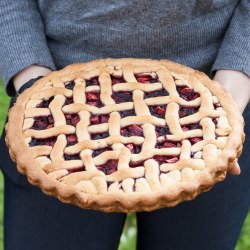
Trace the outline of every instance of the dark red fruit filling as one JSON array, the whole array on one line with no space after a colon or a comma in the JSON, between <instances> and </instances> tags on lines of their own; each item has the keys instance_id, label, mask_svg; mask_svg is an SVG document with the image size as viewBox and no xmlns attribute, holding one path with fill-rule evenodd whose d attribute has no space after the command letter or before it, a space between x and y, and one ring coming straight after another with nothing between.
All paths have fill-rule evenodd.
<instances>
[{"instance_id":1,"label":"dark red fruit filling","mask_svg":"<svg viewBox=\"0 0 250 250\"><path fill-rule=\"evenodd\" d=\"M114 92L112 95L113 100L114 98L115 103L131 102L133 101L132 96L132 92L126 91L122 91L124 92Z\"/></svg>"},{"instance_id":2,"label":"dark red fruit filling","mask_svg":"<svg viewBox=\"0 0 250 250\"><path fill-rule=\"evenodd\" d=\"M155 147L158 148L168 148L181 147L181 143L180 142L172 141L162 141L164 142L157 143Z\"/></svg>"},{"instance_id":3,"label":"dark red fruit filling","mask_svg":"<svg viewBox=\"0 0 250 250\"><path fill-rule=\"evenodd\" d=\"M70 155L64 154L64 159L67 160L80 160L81 158L80 159L80 154L78 153L79 154Z\"/></svg>"},{"instance_id":4,"label":"dark red fruit filling","mask_svg":"<svg viewBox=\"0 0 250 250\"><path fill-rule=\"evenodd\" d=\"M39 104L35 107L39 108L48 108L49 106L49 105L54 98L55 97L52 97L47 100L44 100Z\"/></svg>"},{"instance_id":5,"label":"dark red fruit filling","mask_svg":"<svg viewBox=\"0 0 250 250\"><path fill-rule=\"evenodd\" d=\"M194 91L194 90L189 88L188 86L184 85L182 86L177 86L177 90L181 98L182 98L187 101L190 101L195 99L199 97L200 95L199 93Z\"/></svg>"},{"instance_id":6,"label":"dark red fruit filling","mask_svg":"<svg viewBox=\"0 0 250 250\"><path fill-rule=\"evenodd\" d=\"M182 125L182 129L183 131L187 131L197 129L201 129L202 128L199 123L192 123L194 124L190 124Z\"/></svg>"},{"instance_id":7,"label":"dark red fruit filling","mask_svg":"<svg viewBox=\"0 0 250 250\"><path fill-rule=\"evenodd\" d=\"M118 77L120 76L111 76L112 85L119 83L123 83L126 82L123 77L124 76Z\"/></svg>"},{"instance_id":8,"label":"dark red fruit filling","mask_svg":"<svg viewBox=\"0 0 250 250\"><path fill-rule=\"evenodd\" d=\"M152 91L154 92L145 93L145 98L148 98L162 96L167 96L170 94L164 89L160 89L162 90Z\"/></svg>"},{"instance_id":9,"label":"dark red fruit filling","mask_svg":"<svg viewBox=\"0 0 250 250\"><path fill-rule=\"evenodd\" d=\"M95 157L106 151L110 151L114 150L110 147L104 147L106 148L97 149L99 150L94 150L92 154L92 157Z\"/></svg>"},{"instance_id":10,"label":"dark red fruit filling","mask_svg":"<svg viewBox=\"0 0 250 250\"><path fill-rule=\"evenodd\" d=\"M130 161L129 164L129 166L133 168L134 167L144 166L144 161L140 161L134 162L136 161Z\"/></svg>"},{"instance_id":11,"label":"dark red fruit filling","mask_svg":"<svg viewBox=\"0 0 250 250\"><path fill-rule=\"evenodd\" d=\"M70 89L68 90L73 90L74 86L75 86L75 82L73 81L71 81L65 84L65 88Z\"/></svg>"},{"instance_id":12,"label":"dark red fruit filling","mask_svg":"<svg viewBox=\"0 0 250 250\"><path fill-rule=\"evenodd\" d=\"M99 165L96 166L97 169L103 172L107 175L112 174L112 173L117 171L118 160L108 160L105 164Z\"/></svg>"},{"instance_id":13,"label":"dark red fruit filling","mask_svg":"<svg viewBox=\"0 0 250 250\"><path fill-rule=\"evenodd\" d=\"M179 156L170 155L172 156L166 155L156 155L152 158L155 159L159 164L168 163L174 163L178 161L179 160Z\"/></svg>"},{"instance_id":14,"label":"dark red fruit filling","mask_svg":"<svg viewBox=\"0 0 250 250\"><path fill-rule=\"evenodd\" d=\"M65 104L63 105L68 105L73 103L73 97L68 97L67 99L66 97Z\"/></svg>"},{"instance_id":15,"label":"dark red fruit filling","mask_svg":"<svg viewBox=\"0 0 250 250\"><path fill-rule=\"evenodd\" d=\"M97 115L91 114L90 121L90 125L93 125L103 123L107 123L109 118L109 115L107 114L101 115Z\"/></svg>"},{"instance_id":16,"label":"dark red fruit filling","mask_svg":"<svg viewBox=\"0 0 250 250\"><path fill-rule=\"evenodd\" d=\"M153 106L149 106L149 108L151 115L153 115L159 118L163 118L164 120L165 116L166 108L167 105L155 105Z\"/></svg>"},{"instance_id":17,"label":"dark red fruit filling","mask_svg":"<svg viewBox=\"0 0 250 250\"><path fill-rule=\"evenodd\" d=\"M80 168L68 169L67 168L68 174L70 174L78 172L85 171L85 167L78 167Z\"/></svg>"},{"instance_id":18,"label":"dark red fruit filling","mask_svg":"<svg viewBox=\"0 0 250 250\"><path fill-rule=\"evenodd\" d=\"M212 118L212 120L215 125L215 128L217 126L218 122L217 118Z\"/></svg>"},{"instance_id":19,"label":"dark red fruit filling","mask_svg":"<svg viewBox=\"0 0 250 250\"><path fill-rule=\"evenodd\" d=\"M189 138L189 139L191 143L191 145L192 145L204 139L201 137L192 137L194 138Z\"/></svg>"},{"instance_id":20,"label":"dark red fruit filling","mask_svg":"<svg viewBox=\"0 0 250 250\"><path fill-rule=\"evenodd\" d=\"M75 114L65 114L66 122L67 125L76 126L76 125L80 120L80 118L78 114L74 113Z\"/></svg>"},{"instance_id":21,"label":"dark red fruit filling","mask_svg":"<svg viewBox=\"0 0 250 250\"><path fill-rule=\"evenodd\" d=\"M181 107L179 110L179 116L180 118L188 116L193 114L197 112L198 112L199 108L200 107Z\"/></svg>"},{"instance_id":22,"label":"dark red fruit filling","mask_svg":"<svg viewBox=\"0 0 250 250\"><path fill-rule=\"evenodd\" d=\"M151 75L147 75L142 73L137 73L139 74L135 74L135 77L138 82L143 83L154 83L159 81L158 78L158 77L153 78Z\"/></svg>"},{"instance_id":23,"label":"dark red fruit filling","mask_svg":"<svg viewBox=\"0 0 250 250\"><path fill-rule=\"evenodd\" d=\"M142 130L141 126L134 124L121 128L121 135L126 137L135 136L143 136L143 128Z\"/></svg>"},{"instance_id":24,"label":"dark red fruit filling","mask_svg":"<svg viewBox=\"0 0 250 250\"><path fill-rule=\"evenodd\" d=\"M87 92L86 95L86 104L93 106L100 107L104 106L103 105L100 99L100 93L98 92Z\"/></svg>"},{"instance_id":25,"label":"dark red fruit filling","mask_svg":"<svg viewBox=\"0 0 250 250\"><path fill-rule=\"evenodd\" d=\"M91 139L94 140L103 139L108 137L109 135L109 133L107 132L102 132L104 133L99 133L91 134Z\"/></svg>"},{"instance_id":26,"label":"dark red fruit filling","mask_svg":"<svg viewBox=\"0 0 250 250\"><path fill-rule=\"evenodd\" d=\"M141 145L137 145L130 143L129 144L125 144L126 147L130 150L132 154L139 154L141 151Z\"/></svg>"},{"instance_id":27,"label":"dark red fruit filling","mask_svg":"<svg viewBox=\"0 0 250 250\"><path fill-rule=\"evenodd\" d=\"M37 130L41 130L48 129L54 127L54 120L52 116L53 115L48 115L50 116L43 116L35 117L34 119L34 123L32 127L30 128Z\"/></svg>"},{"instance_id":28,"label":"dark red fruit filling","mask_svg":"<svg viewBox=\"0 0 250 250\"><path fill-rule=\"evenodd\" d=\"M77 142L77 136L75 134L71 134L66 136L67 142L67 146L71 146L76 144Z\"/></svg>"},{"instance_id":29,"label":"dark red fruit filling","mask_svg":"<svg viewBox=\"0 0 250 250\"><path fill-rule=\"evenodd\" d=\"M136 116L135 110L134 109L132 110L127 110L121 111L119 112L122 119L123 118L129 116Z\"/></svg>"},{"instance_id":30,"label":"dark red fruit filling","mask_svg":"<svg viewBox=\"0 0 250 250\"><path fill-rule=\"evenodd\" d=\"M155 127L156 133L156 135L157 137L165 135L170 134L169 127L167 126L157 126Z\"/></svg>"},{"instance_id":31,"label":"dark red fruit filling","mask_svg":"<svg viewBox=\"0 0 250 250\"><path fill-rule=\"evenodd\" d=\"M53 147L54 146L57 139L57 137L49 137L51 138L40 139L36 138L32 138L29 144L30 147L37 146L49 146Z\"/></svg>"},{"instance_id":32,"label":"dark red fruit filling","mask_svg":"<svg viewBox=\"0 0 250 250\"><path fill-rule=\"evenodd\" d=\"M88 80L86 80L86 87L90 86L99 85L101 85L99 83L98 76L94 77Z\"/></svg>"}]
</instances>

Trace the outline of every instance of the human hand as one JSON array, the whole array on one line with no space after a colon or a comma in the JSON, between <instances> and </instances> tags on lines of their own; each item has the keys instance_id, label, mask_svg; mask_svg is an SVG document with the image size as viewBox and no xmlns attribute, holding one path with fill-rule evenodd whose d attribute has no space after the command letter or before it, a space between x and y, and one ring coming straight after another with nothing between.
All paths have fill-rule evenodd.
<instances>
[{"instance_id":1,"label":"human hand","mask_svg":"<svg viewBox=\"0 0 250 250\"><path fill-rule=\"evenodd\" d=\"M218 70L215 75L214 80L218 82L226 88L233 98L238 106L242 114L245 108L248 103L250 96L250 77L249 77L245 74L241 72L232 70ZM229 168L229 172L234 175L238 175L240 172L240 168L236 161L235 164L231 167Z\"/></svg>"},{"instance_id":2,"label":"human hand","mask_svg":"<svg viewBox=\"0 0 250 250\"><path fill-rule=\"evenodd\" d=\"M36 65L32 65L28 67L17 73L13 78L13 83L16 90L18 92L23 85L28 82L31 84L35 82L38 78L39 77L44 76L50 73L51 71L51 70L45 67L40 66ZM24 90L23 87L22 90Z\"/></svg>"}]
</instances>

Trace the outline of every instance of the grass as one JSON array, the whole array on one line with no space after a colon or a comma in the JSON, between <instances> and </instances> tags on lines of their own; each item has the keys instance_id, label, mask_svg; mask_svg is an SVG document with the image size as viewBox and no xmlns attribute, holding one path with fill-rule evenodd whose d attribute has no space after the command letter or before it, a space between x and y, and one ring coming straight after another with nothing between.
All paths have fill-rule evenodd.
<instances>
[{"instance_id":1,"label":"grass","mask_svg":"<svg viewBox=\"0 0 250 250\"><path fill-rule=\"evenodd\" d=\"M136 220L135 215L131 213L132 214L128 214L127 218L121 238L120 243L119 250L135 250L136 244L136 238L137 234L136 225ZM250 248L250 212L249 212L244 224L242 231L235 250L249 250ZM5 119L7 112L7 110L9 99L6 95L3 88L3 87L0 81L0 131L2 131L4 124ZM0 173L0 250L3 250L3 222L2 218L3 212L3 178L1 172Z\"/></svg>"}]
</instances>

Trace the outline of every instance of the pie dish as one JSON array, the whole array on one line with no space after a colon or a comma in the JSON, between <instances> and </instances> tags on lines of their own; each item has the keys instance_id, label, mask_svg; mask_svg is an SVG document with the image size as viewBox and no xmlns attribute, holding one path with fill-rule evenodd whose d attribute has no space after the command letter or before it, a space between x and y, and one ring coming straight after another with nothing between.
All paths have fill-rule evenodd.
<instances>
[{"instance_id":1,"label":"pie dish","mask_svg":"<svg viewBox=\"0 0 250 250\"><path fill-rule=\"evenodd\" d=\"M70 65L61 70L53 72L35 82L33 86L26 90L18 97L14 107L10 110L6 127L6 140L12 160L16 162L18 171L26 175L31 184L39 186L44 193L55 196L64 202L71 203L84 208L113 212L149 211L164 207L174 206L181 202L194 199L197 195L208 190L216 183L224 179L229 168L236 164L241 152L244 139L243 127L244 123L242 116L237 106L224 88L216 82L211 80L203 73L182 65L166 60L159 60L132 58L108 58Z\"/></svg>"}]
</instances>

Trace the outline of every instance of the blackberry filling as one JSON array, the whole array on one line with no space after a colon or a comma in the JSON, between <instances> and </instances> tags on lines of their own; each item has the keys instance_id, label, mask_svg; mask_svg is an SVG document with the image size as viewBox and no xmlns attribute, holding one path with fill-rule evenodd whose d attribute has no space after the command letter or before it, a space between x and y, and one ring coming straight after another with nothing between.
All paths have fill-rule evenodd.
<instances>
[{"instance_id":1,"label":"blackberry filling","mask_svg":"<svg viewBox=\"0 0 250 250\"><path fill-rule=\"evenodd\" d=\"M126 147L130 150L132 154L139 154L141 151L141 145L137 145L130 143L129 144L125 144Z\"/></svg>"},{"instance_id":2,"label":"blackberry filling","mask_svg":"<svg viewBox=\"0 0 250 250\"><path fill-rule=\"evenodd\" d=\"M100 92L87 92L86 95L86 104L93 106L99 107L103 107L103 105L100 99Z\"/></svg>"},{"instance_id":3,"label":"blackberry filling","mask_svg":"<svg viewBox=\"0 0 250 250\"><path fill-rule=\"evenodd\" d=\"M107 175L112 174L112 173L117 171L118 160L109 160L104 164L100 165L96 165L96 168L101 171L105 173Z\"/></svg>"},{"instance_id":4,"label":"blackberry filling","mask_svg":"<svg viewBox=\"0 0 250 250\"><path fill-rule=\"evenodd\" d=\"M196 92L192 89L185 85L181 86L177 86L177 92L179 93L180 97L187 101L191 101L199 97L200 95L200 94Z\"/></svg>"},{"instance_id":5,"label":"blackberry filling","mask_svg":"<svg viewBox=\"0 0 250 250\"><path fill-rule=\"evenodd\" d=\"M86 81L86 87L91 86L100 85L98 78L98 76L91 78L87 80Z\"/></svg>"},{"instance_id":6,"label":"blackberry filling","mask_svg":"<svg viewBox=\"0 0 250 250\"><path fill-rule=\"evenodd\" d=\"M57 137L53 137L41 139L35 138L32 137L32 138L29 144L30 147L37 146L49 146L53 147L54 146L57 139Z\"/></svg>"},{"instance_id":7,"label":"blackberry filling","mask_svg":"<svg viewBox=\"0 0 250 250\"><path fill-rule=\"evenodd\" d=\"M189 139L191 143L191 145L192 145L204 139L201 137L192 137L194 138L189 138Z\"/></svg>"},{"instance_id":8,"label":"blackberry filling","mask_svg":"<svg viewBox=\"0 0 250 250\"><path fill-rule=\"evenodd\" d=\"M134 124L121 128L121 135L126 137L135 136L143 136L143 128L142 130L141 126Z\"/></svg>"},{"instance_id":9,"label":"blackberry filling","mask_svg":"<svg viewBox=\"0 0 250 250\"><path fill-rule=\"evenodd\" d=\"M155 126L156 135L157 137L165 135L170 134L169 127L167 126Z\"/></svg>"},{"instance_id":10,"label":"blackberry filling","mask_svg":"<svg viewBox=\"0 0 250 250\"><path fill-rule=\"evenodd\" d=\"M181 107L179 110L179 116L180 118L188 116L198 112L199 108L200 107Z\"/></svg>"},{"instance_id":11,"label":"blackberry filling","mask_svg":"<svg viewBox=\"0 0 250 250\"><path fill-rule=\"evenodd\" d=\"M64 153L64 158L66 161L69 160L80 160L81 158L80 159L80 154L69 155L65 154Z\"/></svg>"},{"instance_id":12,"label":"blackberry filling","mask_svg":"<svg viewBox=\"0 0 250 250\"><path fill-rule=\"evenodd\" d=\"M152 115L156 116L156 117L165 119L166 107L168 105L156 105L152 106L149 106L149 110L151 114Z\"/></svg>"},{"instance_id":13,"label":"blackberry filling","mask_svg":"<svg viewBox=\"0 0 250 250\"><path fill-rule=\"evenodd\" d=\"M77 142L77 136L75 134L71 134L66 136L67 142L67 146L71 146L76 144Z\"/></svg>"},{"instance_id":14,"label":"blackberry filling","mask_svg":"<svg viewBox=\"0 0 250 250\"><path fill-rule=\"evenodd\" d=\"M54 98L55 97L52 97L47 100L44 100L39 104L35 107L39 108L48 108L49 106L49 105Z\"/></svg>"},{"instance_id":15,"label":"blackberry filling","mask_svg":"<svg viewBox=\"0 0 250 250\"><path fill-rule=\"evenodd\" d=\"M66 122L67 125L70 125L76 127L76 125L80 120L80 118L78 114L76 113L74 114L65 114Z\"/></svg>"},{"instance_id":16,"label":"blackberry filling","mask_svg":"<svg viewBox=\"0 0 250 250\"><path fill-rule=\"evenodd\" d=\"M147 93L145 93L145 98L148 98L162 96L168 96L169 94L164 88L163 89Z\"/></svg>"},{"instance_id":17,"label":"blackberry filling","mask_svg":"<svg viewBox=\"0 0 250 250\"><path fill-rule=\"evenodd\" d=\"M52 115L48 115L50 116L43 116L35 117L34 119L34 123L32 127L31 128L31 129L40 130L48 129L54 127L54 120Z\"/></svg>"},{"instance_id":18,"label":"blackberry filling","mask_svg":"<svg viewBox=\"0 0 250 250\"><path fill-rule=\"evenodd\" d=\"M127 110L121 111L119 112L122 119L123 118L129 116L136 116L135 110L134 109L132 110Z\"/></svg>"},{"instance_id":19,"label":"blackberry filling","mask_svg":"<svg viewBox=\"0 0 250 250\"><path fill-rule=\"evenodd\" d=\"M78 167L80 168L68 169L67 168L68 174L72 174L73 173L85 171L85 167Z\"/></svg>"},{"instance_id":20,"label":"blackberry filling","mask_svg":"<svg viewBox=\"0 0 250 250\"><path fill-rule=\"evenodd\" d=\"M195 123L191 124L187 124L182 126L182 129L183 131L187 131L197 129L202 129L202 128L199 123Z\"/></svg>"},{"instance_id":21,"label":"blackberry filling","mask_svg":"<svg viewBox=\"0 0 250 250\"><path fill-rule=\"evenodd\" d=\"M158 76L154 77L153 77L150 75L145 74L141 73L137 73L139 74L135 74L135 77L138 82L143 83L155 83L159 81L158 78Z\"/></svg>"},{"instance_id":22,"label":"blackberry filling","mask_svg":"<svg viewBox=\"0 0 250 250\"><path fill-rule=\"evenodd\" d=\"M218 123L218 118L212 118L212 120L215 125L216 128Z\"/></svg>"},{"instance_id":23,"label":"blackberry filling","mask_svg":"<svg viewBox=\"0 0 250 250\"><path fill-rule=\"evenodd\" d=\"M135 167L144 166L144 161L140 161L134 162L136 161L130 161L129 164L130 167L134 168Z\"/></svg>"},{"instance_id":24,"label":"blackberry filling","mask_svg":"<svg viewBox=\"0 0 250 250\"><path fill-rule=\"evenodd\" d=\"M104 133L99 133L91 134L91 139L94 140L103 139L108 137L109 135L109 133L107 132L102 132Z\"/></svg>"},{"instance_id":25,"label":"blackberry filling","mask_svg":"<svg viewBox=\"0 0 250 250\"><path fill-rule=\"evenodd\" d=\"M132 96L132 92L126 91L122 91L124 92L114 92L112 95L112 97L117 104L120 103L127 102L131 102L133 101Z\"/></svg>"},{"instance_id":26,"label":"blackberry filling","mask_svg":"<svg viewBox=\"0 0 250 250\"><path fill-rule=\"evenodd\" d=\"M126 82L123 77L124 76L118 77L120 76L111 76L112 85L114 85L118 83L125 83Z\"/></svg>"},{"instance_id":27,"label":"blackberry filling","mask_svg":"<svg viewBox=\"0 0 250 250\"><path fill-rule=\"evenodd\" d=\"M66 88L70 90L74 90L73 89L75 86L75 82L73 81L71 81L65 85L65 89Z\"/></svg>"},{"instance_id":28,"label":"blackberry filling","mask_svg":"<svg viewBox=\"0 0 250 250\"><path fill-rule=\"evenodd\" d=\"M112 151L113 149L110 147L104 147L106 148L97 149L99 150L94 150L92 154L92 157L95 157L99 155L104 152L108 151Z\"/></svg>"},{"instance_id":29,"label":"blackberry filling","mask_svg":"<svg viewBox=\"0 0 250 250\"><path fill-rule=\"evenodd\" d=\"M103 123L107 123L109 118L109 114L99 115L97 115L91 114L90 121L90 125L93 125Z\"/></svg>"},{"instance_id":30,"label":"blackberry filling","mask_svg":"<svg viewBox=\"0 0 250 250\"><path fill-rule=\"evenodd\" d=\"M173 156L166 155L168 156L164 155L156 155L152 158L155 160L160 164L167 163L174 163L178 161L179 160L179 156L171 155Z\"/></svg>"}]
</instances>

